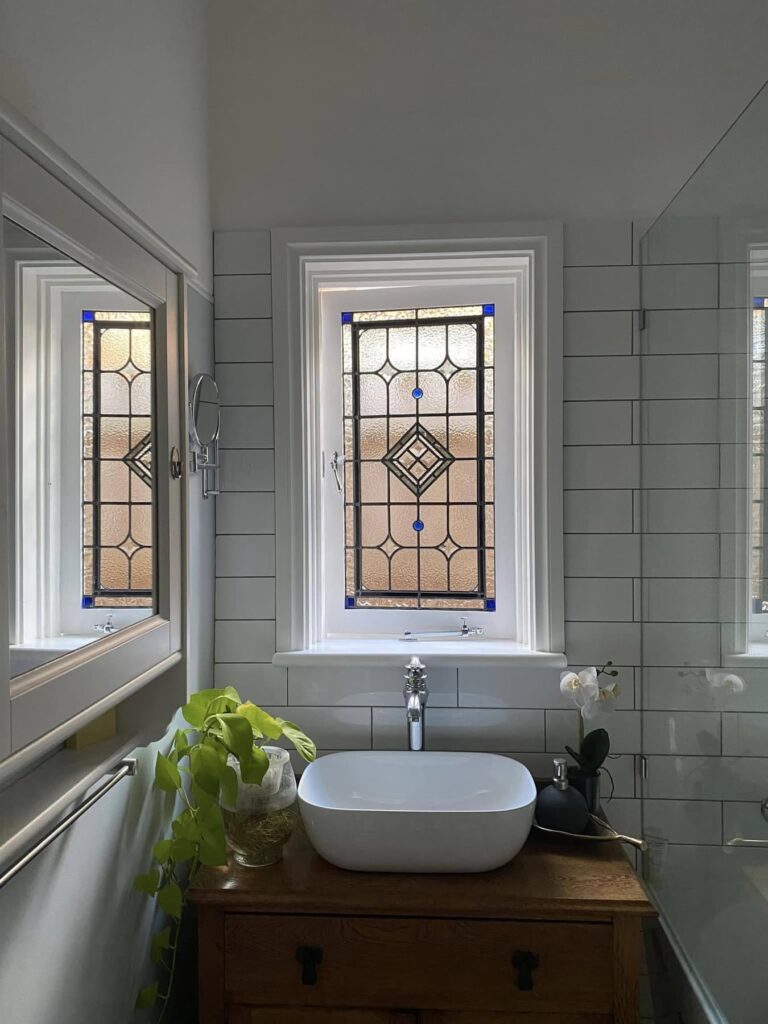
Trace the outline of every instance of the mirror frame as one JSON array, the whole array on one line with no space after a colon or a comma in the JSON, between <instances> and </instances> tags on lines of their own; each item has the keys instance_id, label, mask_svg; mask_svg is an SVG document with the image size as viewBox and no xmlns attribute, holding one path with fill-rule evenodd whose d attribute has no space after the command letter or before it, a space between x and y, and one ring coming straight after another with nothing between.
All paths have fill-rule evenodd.
<instances>
[{"instance_id":1,"label":"mirror frame","mask_svg":"<svg viewBox=\"0 0 768 1024\"><path fill-rule=\"evenodd\" d=\"M156 535L157 539L157 609L154 615L11 680L9 646L9 591L12 541L8 529L10 485L7 450L0 444L0 643L6 654L0 653L0 762L32 745L42 753L182 660L184 644L182 594L185 571L185 514L186 480L172 476L168 456L174 446L180 450L186 433L186 370L184 354L184 280L133 240L128 233L89 204L56 176L0 134L0 213L84 266L147 304L154 310L155 338L157 473ZM0 347L0 380L7 381L8 345L4 312L5 267L0 266L0 319L3 341ZM0 391L0 437L7 437L8 412L5 386ZM2 248L2 225L0 221L0 252Z\"/></svg>"},{"instance_id":2,"label":"mirror frame","mask_svg":"<svg viewBox=\"0 0 768 1024\"><path fill-rule=\"evenodd\" d=\"M220 433L221 417L221 403L218 385L214 377L207 373L200 373L191 380L190 385L189 412L189 436L192 443L200 451L218 442ZM217 412L217 422L216 429L210 440L204 441L200 438L197 426L195 411L201 389L206 381L210 382L216 390Z\"/></svg>"}]
</instances>

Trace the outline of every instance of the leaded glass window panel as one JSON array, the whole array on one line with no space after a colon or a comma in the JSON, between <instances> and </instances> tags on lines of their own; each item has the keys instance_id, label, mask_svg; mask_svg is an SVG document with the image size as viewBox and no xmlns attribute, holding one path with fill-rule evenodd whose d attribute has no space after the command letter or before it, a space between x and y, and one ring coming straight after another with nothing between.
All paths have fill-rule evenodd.
<instances>
[{"instance_id":1,"label":"leaded glass window panel","mask_svg":"<svg viewBox=\"0 0 768 1024\"><path fill-rule=\"evenodd\" d=\"M752 613L762 615L768 613L768 568L766 558L768 525L765 518L766 494L765 461L766 457L765 422L765 377L768 298L760 297L753 300L752 321L751 400L751 461L752 467L751 490L751 563L750 568Z\"/></svg>"},{"instance_id":2,"label":"leaded glass window panel","mask_svg":"<svg viewBox=\"0 0 768 1024\"><path fill-rule=\"evenodd\" d=\"M82 601L83 608L144 608L153 606L154 555L153 532L152 328L150 313L85 310L82 314L82 499L83 506Z\"/></svg>"},{"instance_id":3,"label":"leaded glass window panel","mask_svg":"<svg viewBox=\"0 0 768 1024\"><path fill-rule=\"evenodd\" d=\"M495 610L493 370L494 304L342 313L345 488L346 607Z\"/></svg>"}]
</instances>

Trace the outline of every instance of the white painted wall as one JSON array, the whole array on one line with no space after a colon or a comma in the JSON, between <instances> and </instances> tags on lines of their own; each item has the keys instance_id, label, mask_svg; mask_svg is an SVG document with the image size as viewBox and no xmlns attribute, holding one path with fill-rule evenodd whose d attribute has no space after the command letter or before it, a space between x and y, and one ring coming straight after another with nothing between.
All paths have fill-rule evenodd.
<instances>
[{"instance_id":1,"label":"white painted wall","mask_svg":"<svg viewBox=\"0 0 768 1024\"><path fill-rule=\"evenodd\" d=\"M67 0L66 4L49 0L0 0L0 96L21 112L198 268L204 285L210 287L211 257L207 161L205 0Z\"/></svg>"},{"instance_id":2,"label":"white painted wall","mask_svg":"<svg viewBox=\"0 0 768 1024\"><path fill-rule=\"evenodd\" d=\"M570 218L647 216L658 212L766 78L764 39L768 25L768 5L759 0L477 0L218 0L210 6L212 202L215 229L334 224L447 222L541 217Z\"/></svg>"}]
</instances>

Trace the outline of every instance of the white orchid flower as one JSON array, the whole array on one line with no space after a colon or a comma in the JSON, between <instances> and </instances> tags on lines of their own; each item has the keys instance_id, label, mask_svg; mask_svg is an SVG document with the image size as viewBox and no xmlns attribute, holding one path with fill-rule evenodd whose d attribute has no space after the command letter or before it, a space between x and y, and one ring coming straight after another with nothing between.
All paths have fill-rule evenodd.
<instances>
[{"instance_id":1,"label":"white orchid flower","mask_svg":"<svg viewBox=\"0 0 768 1024\"><path fill-rule=\"evenodd\" d=\"M604 686L600 685L596 667L592 666L582 670L578 674L572 671L567 671L561 674L560 688L562 693L570 698L577 706L583 719L592 719L601 711L611 710L619 692L618 684L613 680Z\"/></svg>"}]
</instances>

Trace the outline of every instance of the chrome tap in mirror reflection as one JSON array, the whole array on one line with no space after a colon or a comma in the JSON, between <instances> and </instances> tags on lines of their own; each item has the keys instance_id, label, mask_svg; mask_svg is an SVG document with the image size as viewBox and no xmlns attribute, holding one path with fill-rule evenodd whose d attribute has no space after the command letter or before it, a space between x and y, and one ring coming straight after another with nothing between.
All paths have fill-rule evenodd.
<instances>
[{"instance_id":1,"label":"chrome tap in mirror reflection","mask_svg":"<svg viewBox=\"0 0 768 1024\"><path fill-rule=\"evenodd\" d=\"M3 253L9 289L4 335L9 429L8 454L14 558L11 567L10 620L10 672L14 677L111 635L154 614L156 603L155 529L156 511L154 412L155 394L153 309L10 220L3 219Z\"/></svg>"}]
</instances>

